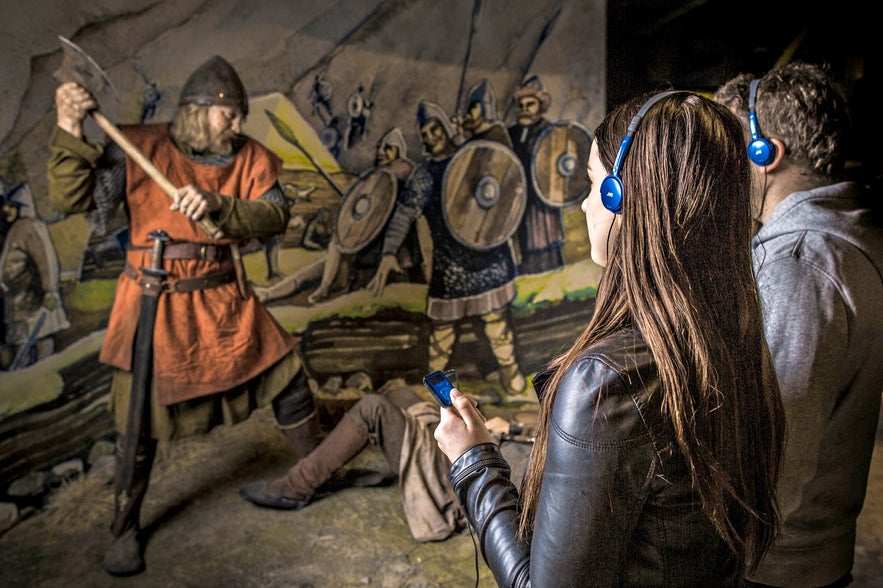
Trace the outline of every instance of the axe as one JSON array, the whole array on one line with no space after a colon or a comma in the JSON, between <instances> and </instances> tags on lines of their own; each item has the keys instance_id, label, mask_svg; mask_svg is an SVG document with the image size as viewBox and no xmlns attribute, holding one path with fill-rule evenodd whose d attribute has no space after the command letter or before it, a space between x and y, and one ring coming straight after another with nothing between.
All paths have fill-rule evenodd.
<instances>
[{"instance_id":1,"label":"axe","mask_svg":"<svg viewBox=\"0 0 883 588\"><path fill-rule=\"evenodd\" d=\"M78 46L68 39L59 35L63 54L63 60L60 68L54 73L54 77L61 82L74 82L91 92L96 97L109 91L118 102L119 96L102 68ZM122 148L127 155L131 158L172 198L178 189L164 175L100 110L96 109L89 113L101 129ZM208 216L204 216L197 222L211 238L223 238L223 232ZM231 245L234 256L239 251L234 251Z\"/></svg>"}]
</instances>

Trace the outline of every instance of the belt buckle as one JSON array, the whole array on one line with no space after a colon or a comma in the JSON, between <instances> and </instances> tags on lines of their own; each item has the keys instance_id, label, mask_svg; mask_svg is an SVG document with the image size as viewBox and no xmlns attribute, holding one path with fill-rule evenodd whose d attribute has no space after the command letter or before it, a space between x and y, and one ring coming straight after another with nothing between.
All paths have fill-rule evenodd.
<instances>
[{"instance_id":1,"label":"belt buckle","mask_svg":"<svg viewBox=\"0 0 883 588\"><path fill-rule=\"evenodd\" d=\"M202 244L199 249L199 253L200 259L205 260L203 261L208 261L207 253L208 251L208 245L206 244Z\"/></svg>"}]
</instances>

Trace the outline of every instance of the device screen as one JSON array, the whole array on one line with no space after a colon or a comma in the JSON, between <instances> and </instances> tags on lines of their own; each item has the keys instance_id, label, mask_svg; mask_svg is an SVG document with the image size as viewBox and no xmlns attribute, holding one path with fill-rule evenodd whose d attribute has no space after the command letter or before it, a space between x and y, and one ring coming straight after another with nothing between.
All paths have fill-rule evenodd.
<instances>
[{"instance_id":1,"label":"device screen","mask_svg":"<svg viewBox=\"0 0 883 588\"><path fill-rule=\"evenodd\" d=\"M450 390L454 387L446 376L443 371L435 371L424 377L423 381L424 385L441 405L446 407L451 405Z\"/></svg>"}]
</instances>

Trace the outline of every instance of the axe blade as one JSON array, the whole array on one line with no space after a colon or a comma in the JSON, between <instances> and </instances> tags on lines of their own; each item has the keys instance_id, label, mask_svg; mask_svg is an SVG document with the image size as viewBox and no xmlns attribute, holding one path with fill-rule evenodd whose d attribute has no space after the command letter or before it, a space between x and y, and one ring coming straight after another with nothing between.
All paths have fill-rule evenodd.
<instances>
[{"instance_id":1,"label":"axe blade","mask_svg":"<svg viewBox=\"0 0 883 588\"><path fill-rule=\"evenodd\" d=\"M120 101L119 95L112 84L109 78L100 66L86 53L78 46L67 38L58 35L63 52L63 59L61 67L54 73L54 77L61 82L74 82L88 90L95 96L110 93L116 100Z\"/></svg>"}]
</instances>

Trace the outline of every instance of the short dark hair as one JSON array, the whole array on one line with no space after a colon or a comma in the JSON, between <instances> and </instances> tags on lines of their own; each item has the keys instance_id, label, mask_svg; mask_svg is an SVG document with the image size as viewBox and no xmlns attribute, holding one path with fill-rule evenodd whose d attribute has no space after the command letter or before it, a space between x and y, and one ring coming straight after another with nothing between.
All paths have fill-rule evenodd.
<instances>
[{"instance_id":1,"label":"short dark hair","mask_svg":"<svg viewBox=\"0 0 883 588\"><path fill-rule=\"evenodd\" d=\"M755 101L755 110L761 135L782 141L790 160L820 178L831 180L841 179L844 173L848 152L847 141L850 135L850 118L845 98L835 85L825 66L802 62L793 62L773 68L760 78ZM715 99L746 119L748 114L748 86L753 77L743 73L726 82L714 95Z\"/></svg>"}]
</instances>

